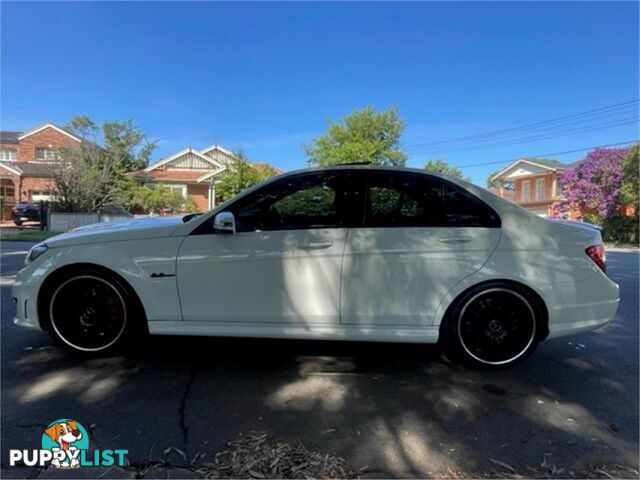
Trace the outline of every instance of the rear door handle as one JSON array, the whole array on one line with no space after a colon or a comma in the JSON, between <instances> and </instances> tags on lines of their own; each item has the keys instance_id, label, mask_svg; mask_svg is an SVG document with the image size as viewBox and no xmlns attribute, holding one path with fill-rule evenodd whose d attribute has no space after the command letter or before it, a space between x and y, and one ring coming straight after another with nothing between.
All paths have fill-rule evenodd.
<instances>
[{"instance_id":1,"label":"rear door handle","mask_svg":"<svg viewBox=\"0 0 640 480\"><path fill-rule=\"evenodd\" d=\"M471 241L473 237L465 236L458 236L454 237L445 237L440 239L440 242L444 243L455 244L467 243Z\"/></svg>"},{"instance_id":2,"label":"rear door handle","mask_svg":"<svg viewBox=\"0 0 640 480\"><path fill-rule=\"evenodd\" d=\"M324 242L312 242L307 244L301 245L302 250L303 249L311 250L318 249L325 249L330 247L334 244L333 243L332 241L326 241Z\"/></svg>"}]
</instances>

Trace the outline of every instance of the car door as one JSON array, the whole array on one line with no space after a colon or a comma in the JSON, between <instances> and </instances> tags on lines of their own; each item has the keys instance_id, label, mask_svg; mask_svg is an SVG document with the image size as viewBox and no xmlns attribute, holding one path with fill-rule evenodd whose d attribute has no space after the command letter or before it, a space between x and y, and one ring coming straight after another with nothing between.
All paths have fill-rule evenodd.
<instances>
[{"instance_id":1,"label":"car door","mask_svg":"<svg viewBox=\"0 0 640 480\"><path fill-rule=\"evenodd\" d=\"M407 326L430 325L437 306L449 290L464 278L480 269L496 246L500 236L500 219L492 209L467 191L445 180L425 174L408 172L373 171L366 174L365 209L361 227L350 230L346 245L343 264L341 301L342 323L368 326Z\"/></svg>"},{"instance_id":2,"label":"car door","mask_svg":"<svg viewBox=\"0 0 640 480\"><path fill-rule=\"evenodd\" d=\"M311 325L340 324L339 291L341 265L347 232L343 207L347 198L342 176L338 173L326 172L289 176L271 183L225 209L235 216L237 234L217 233L206 225L187 237L181 246L177 260L177 278L184 321L269 323L276 324L288 324L299 323Z\"/></svg>"}]
</instances>

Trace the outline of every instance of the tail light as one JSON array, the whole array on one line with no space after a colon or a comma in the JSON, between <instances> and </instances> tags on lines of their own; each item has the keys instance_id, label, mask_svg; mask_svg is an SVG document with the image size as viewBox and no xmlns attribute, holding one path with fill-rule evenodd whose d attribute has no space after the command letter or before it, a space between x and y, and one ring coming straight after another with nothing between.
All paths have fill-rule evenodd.
<instances>
[{"instance_id":1,"label":"tail light","mask_svg":"<svg viewBox=\"0 0 640 480\"><path fill-rule=\"evenodd\" d=\"M597 265L603 272L606 272L606 257L604 245L594 245L586 248L585 252Z\"/></svg>"}]
</instances>

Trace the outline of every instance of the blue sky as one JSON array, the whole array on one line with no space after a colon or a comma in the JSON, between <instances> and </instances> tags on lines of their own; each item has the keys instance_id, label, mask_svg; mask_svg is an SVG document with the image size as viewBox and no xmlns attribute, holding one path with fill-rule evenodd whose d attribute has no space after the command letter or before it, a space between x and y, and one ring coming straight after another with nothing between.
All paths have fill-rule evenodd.
<instances>
[{"instance_id":1,"label":"blue sky","mask_svg":"<svg viewBox=\"0 0 640 480\"><path fill-rule=\"evenodd\" d=\"M250 157L288 170L306 165L302 145L325 130L326 122L369 104L380 110L396 104L407 125L402 140L412 166L423 166L428 158L440 157L455 165L478 164L637 139L638 123L567 134L545 135L525 143L438 152L424 143L507 128L615 104L638 98L638 2L434 3L35 3L2 2L1 117L3 130L23 130L47 120L62 124L76 114L85 114L97 121L132 118L151 138L159 140L155 160L187 146L203 147L215 142L231 149L243 148ZM481 184L489 173L503 165L464 167L465 174ZM554 156L564 162L580 159L584 152ZM608 117L614 120L637 116L637 103L628 114Z\"/></svg>"}]
</instances>

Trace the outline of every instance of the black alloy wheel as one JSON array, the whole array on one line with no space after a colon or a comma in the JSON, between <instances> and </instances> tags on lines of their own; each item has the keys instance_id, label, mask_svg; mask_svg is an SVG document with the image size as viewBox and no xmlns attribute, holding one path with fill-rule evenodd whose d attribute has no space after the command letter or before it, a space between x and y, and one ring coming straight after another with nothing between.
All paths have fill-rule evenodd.
<instances>
[{"instance_id":1,"label":"black alloy wheel","mask_svg":"<svg viewBox=\"0 0 640 480\"><path fill-rule=\"evenodd\" d=\"M463 294L454 304L445 321L441 333L449 355L454 359L471 366L488 369L495 369L508 367L526 358L536 347L539 341L542 317L540 308L529 292L512 285L496 283L478 287Z\"/></svg>"},{"instance_id":2,"label":"black alloy wheel","mask_svg":"<svg viewBox=\"0 0 640 480\"><path fill-rule=\"evenodd\" d=\"M75 351L86 352L100 352L108 349L117 343L123 336L127 328L128 316L128 308L121 288L110 281L97 275L83 274L70 277L61 283L54 289L49 305L49 313L50 327L59 340Z\"/></svg>"}]
</instances>

